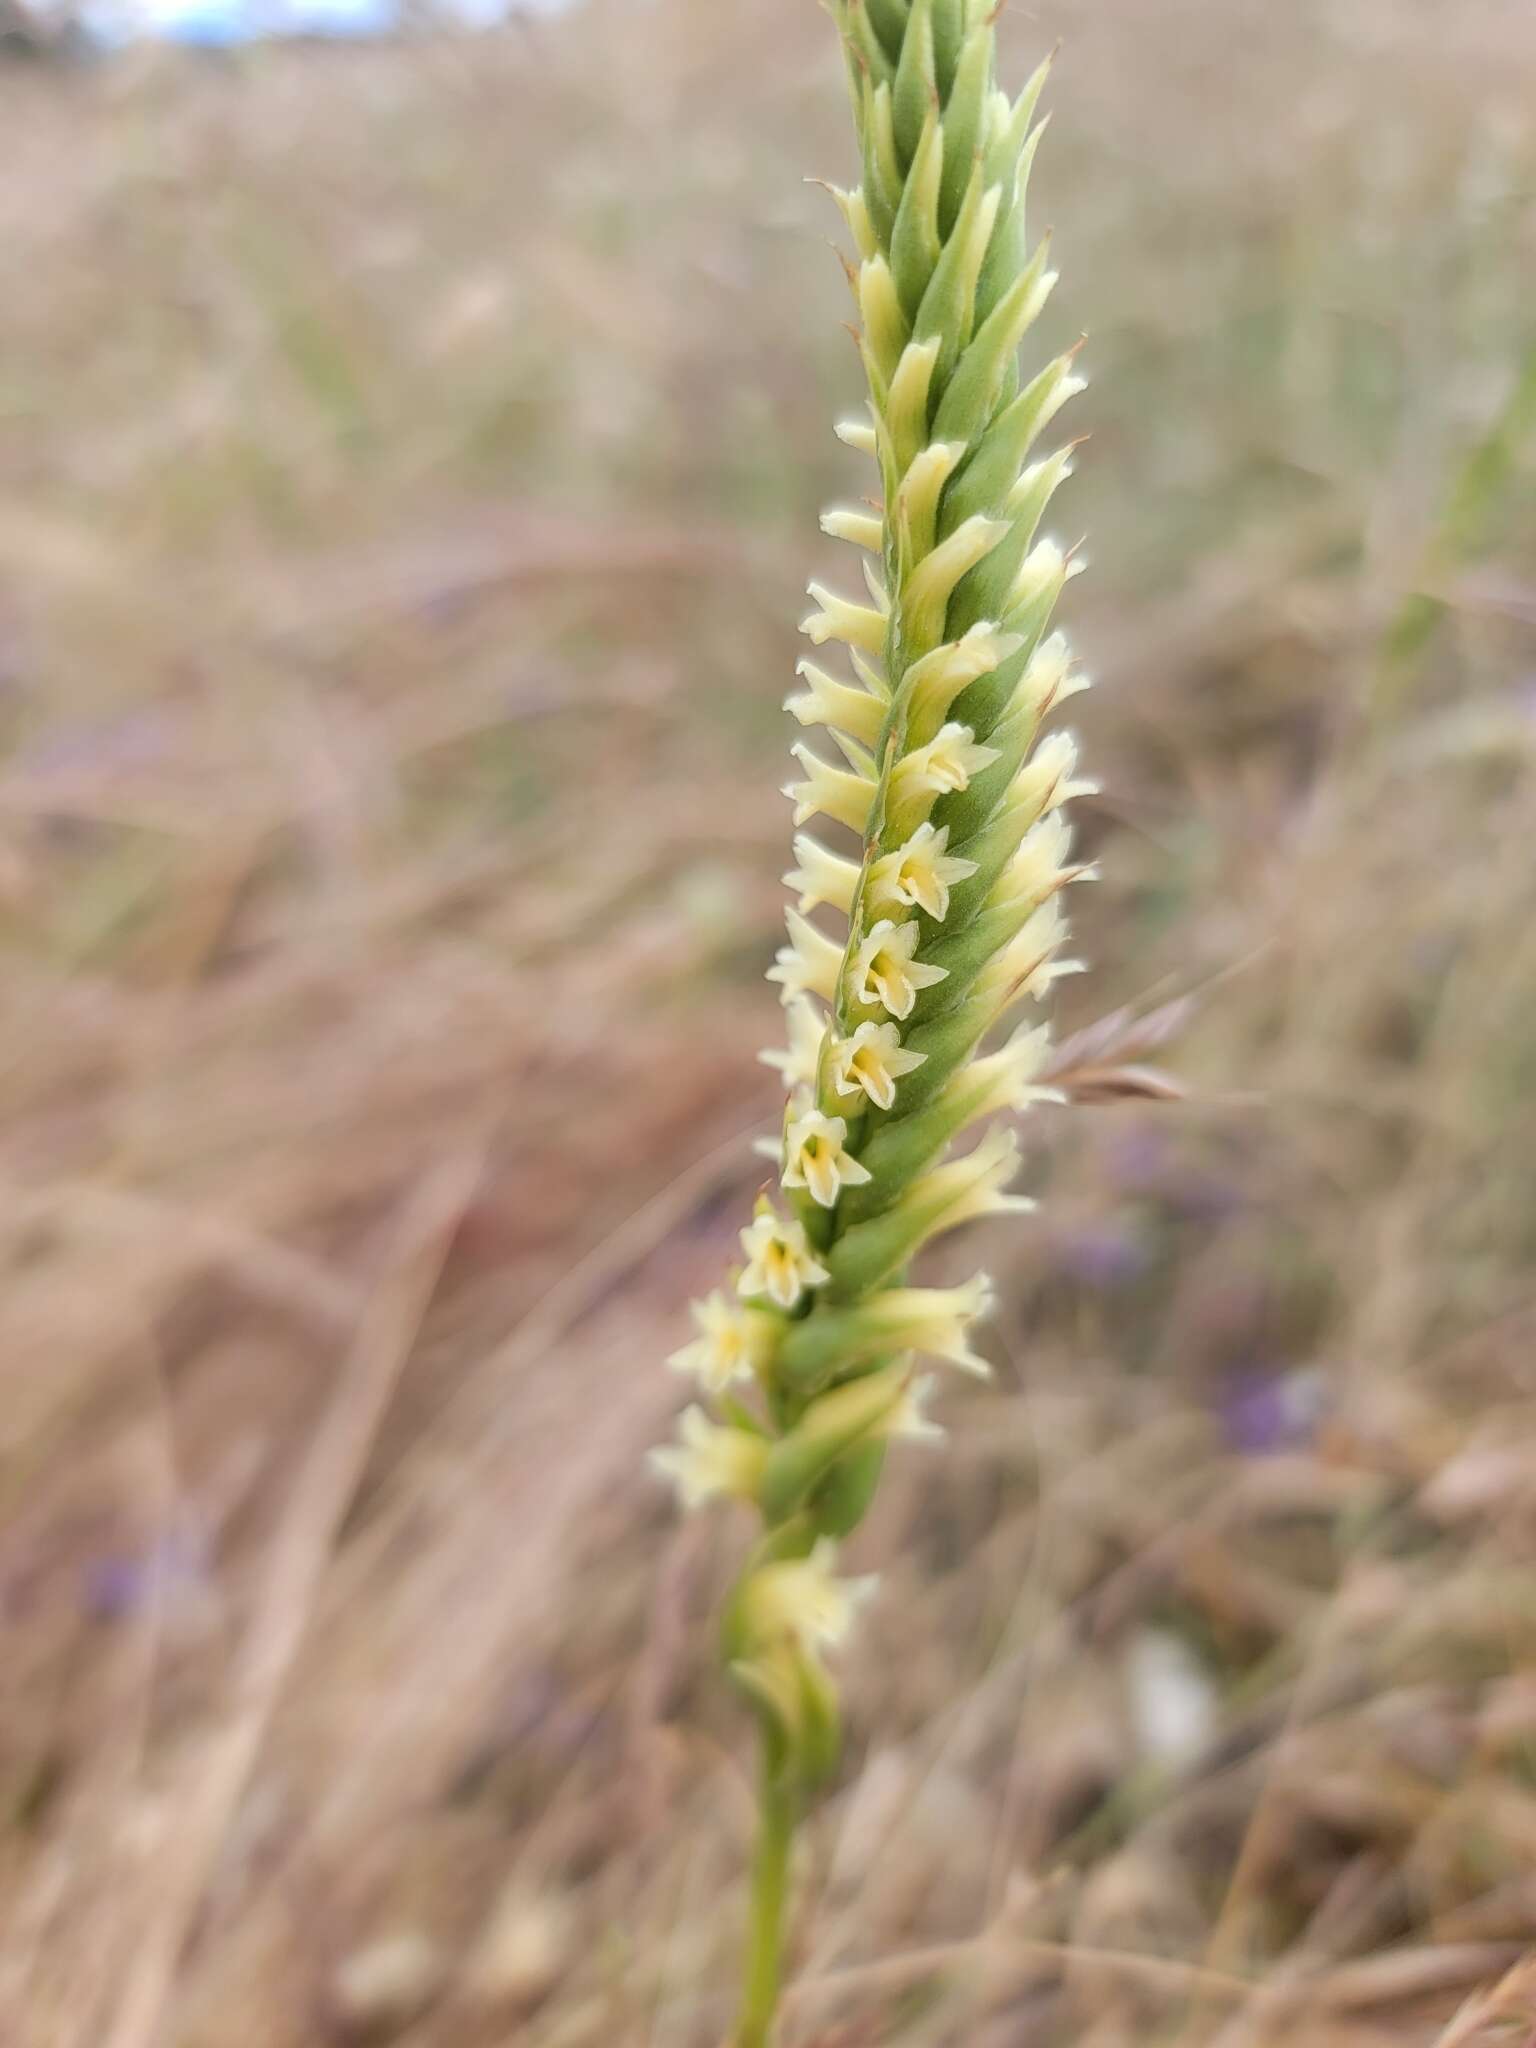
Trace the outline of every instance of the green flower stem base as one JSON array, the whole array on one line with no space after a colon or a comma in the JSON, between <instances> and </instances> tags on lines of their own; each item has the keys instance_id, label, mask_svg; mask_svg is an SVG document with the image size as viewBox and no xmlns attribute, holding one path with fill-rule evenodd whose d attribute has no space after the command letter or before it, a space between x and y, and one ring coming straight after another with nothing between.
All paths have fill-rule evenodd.
<instances>
[{"instance_id":1,"label":"green flower stem base","mask_svg":"<svg viewBox=\"0 0 1536 2048\"><path fill-rule=\"evenodd\" d=\"M779 1994L789 1862L799 1805L791 1779L771 1753L779 1746L766 1738L760 1780L758 1832L751 1877L750 1914L741 2015L730 2048L768 2048Z\"/></svg>"}]
</instances>

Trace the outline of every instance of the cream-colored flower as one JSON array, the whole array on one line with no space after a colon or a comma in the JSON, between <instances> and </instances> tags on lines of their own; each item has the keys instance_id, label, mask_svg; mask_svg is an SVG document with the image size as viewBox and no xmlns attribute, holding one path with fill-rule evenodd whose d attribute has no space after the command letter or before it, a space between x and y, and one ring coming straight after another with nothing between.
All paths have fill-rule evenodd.
<instances>
[{"instance_id":1,"label":"cream-colored flower","mask_svg":"<svg viewBox=\"0 0 1536 2048\"><path fill-rule=\"evenodd\" d=\"M848 979L854 1002L865 1005L879 1004L898 1020L908 1018L915 1005L918 992L947 978L949 970L914 960L921 929L913 919L898 926L889 920L879 920L860 942L850 966Z\"/></svg>"},{"instance_id":2,"label":"cream-colored flower","mask_svg":"<svg viewBox=\"0 0 1536 2048\"><path fill-rule=\"evenodd\" d=\"M929 1234L995 1215L1029 1213L1036 1206L1031 1199L1007 1194L1004 1189L1019 1169L1020 1157L1017 1137L1013 1129L994 1124L970 1154L943 1163L920 1176L903 1195L893 1214L904 1212L923 1223Z\"/></svg>"},{"instance_id":3,"label":"cream-colored flower","mask_svg":"<svg viewBox=\"0 0 1536 2048\"><path fill-rule=\"evenodd\" d=\"M1012 656L1022 644L1019 635L1003 632L994 622L982 621L971 627L958 641L945 643L910 666L902 682L909 720L938 724L962 689Z\"/></svg>"},{"instance_id":4,"label":"cream-colored flower","mask_svg":"<svg viewBox=\"0 0 1536 2048\"><path fill-rule=\"evenodd\" d=\"M845 859L831 852L808 834L797 834L792 845L797 865L782 877L784 884L798 892L798 910L805 914L824 902L846 913L850 909L861 872L859 863Z\"/></svg>"},{"instance_id":5,"label":"cream-colored flower","mask_svg":"<svg viewBox=\"0 0 1536 2048\"><path fill-rule=\"evenodd\" d=\"M951 888L977 872L976 862L947 854L948 826L937 828L929 821L922 822L901 848L877 861L871 868L868 887L871 901L877 905L892 900L905 906L919 908L941 923L947 915Z\"/></svg>"},{"instance_id":6,"label":"cream-colored flower","mask_svg":"<svg viewBox=\"0 0 1536 2048\"><path fill-rule=\"evenodd\" d=\"M1043 956L1024 977L1019 986L1019 995L1037 1002L1042 1001L1056 981L1086 971L1087 963L1080 959Z\"/></svg>"},{"instance_id":7,"label":"cream-colored flower","mask_svg":"<svg viewBox=\"0 0 1536 2048\"><path fill-rule=\"evenodd\" d=\"M1055 957L1067 934L1067 922L1059 895L1053 895L1031 914L1016 936L990 961L975 983L977 993L994 996L1004 1006L1027 997L1040 999L1056 979L1082 970L1082 962Z\"/></svg>"},{"instance_id":8,"label":"cream-colored flower","mask_svg":"<svg viewBox=\"0 0 1536 2048\"><path fill-rule=\"evenodd\" d=\"M856 508L833 507L820 514L820 529L830 537L844 540L878 555L884 543L883 523L878 513Z\"/></svg>"},{"instance_id":9,"label":"cream-colored flower","mask_svg":"<svg viewBox=\"0 0 1536 2048\"><path fill-rule=\"evenodd\" d=\"M927 1416L925 1409L936 1383L934 1375L924 1375L908 1382L887 1420L882 1433L893 1440L933 1443L942 1443L947 1435L945 1429Z\"/></svg>"},{"instance_id":10,"label":"cream-colored flower","mask_svg":"<svg viewBox=\"0 0 1536 2048\"><path fill-rule=\"evenodd\" d=\"M794 802L794 823L799 827L819 812L863 835L876 789L875 775L859 761L852 771L842 769L820 757L803 742L796 742L789 750L805 771L806 780L784 786L783 794Z\"/></svg>"},{"instance_id":11,"label":"cream-colored flower","mask_svg":"<svg viewBox=\"0 0 1536 2048\"><path fill-rule=\"evenodd\" d=\"M861 1323L877 1329L893 1349L923 1352L980 1377L990 1377L991 1367L970 1348L970 1332L975 1323L990 1312L995 1298L988 1276L978 1274L962 1285L949 1288L892 1288L875 1293L858 1311Z\"/></svg>"},{"instance_id":12,"label":"cream-colored flower","mask_svg":"<svg viewBox=\"0 0 1536 2048\"><path fill-rule=\"evenodd\" d=\"M837 1645L846 1637L858 1606L871 1595L877 1582L873 1575L853 1580L837 1580L831 1575L836 1548L830 1539L822 1538L806 1558L775 1562L762 1567L751 1579L749 1590L751 1617L761 1638L787 1637L807 1655Z\"/></svg>"},{"instance_id":13,"label":"cream-colored flower","mask_svg":"<svg viewBox=\"0 0 1536 2048\"><path fill-rule=\"evenodd\" d=\"M1020 769L1009 786L1006 802L1010 810L1034 819L1079 796L1096 793L1098 784L1073 777L1077 756L1076 740L1070 732L1062 731L1049 735Z\"/></svg>"},{"instance_id":14,"label":"cream-colored flower","mask_svg":"<svg viewBox=\"0 0 1536 2048\"><path fill-rule=\"evenodd\" d=\"M1062 811L1052 808L1028 832L989 893L988 905L1039 905L1068 883L1096 879L1098 871L1090 864L1067 865L1067 857L1070 850L1071 829Z\"/></svg>"},{"instance_id":15,"label":"cream-colored flower","mask_svg":"<svg viewBox=\"0 0 1536 2048\"><path fill-rule=\"evenodd\" d=\"M803 1226L797 1220L780 1218L771 1208L762 1208L739 1237L748 1262L737 1283L739 1294L747 1298L765 1294L783 1309L793 1309L805 1290L825 1283L830 1275L812 1252Z\"/></svg>"},{"instance_id":16,"label":"cream-colored flower","mask_svg":"<svg viewBox=\"0 0 1536 2048\"><path fill-rule=\"evenodd\" d=\"M704 1299L691 1304L691 1315L699 1335L692 1341L671 1354L667 1362L674 1370L694 1376L708 1392L718 1395L737 1380L749 1379L769 1361L781 1326L772 1314L734 1301L717 1289Z\"/></svg>"},{"instance_id":17,"label":"cream-colored flower","mask_svg":"<svg viewBox=\"0 0 1536 2048\"><path fill-rule=\"evenodd\" d=\"M903 1047L895 1024L861 1023L851 1036L834 1044L829 1068L836 1093L853 1098L862 1092L875 1106L888 1111L894 1103L897 1079L924 1063L927 1055Z\"/></svg>"},{"instance_id":18,"label":"cream-colored flower","mask_svg":"<svg viewBox=\"0 0 1536 2048\"><path fill-rule=\"evenodd\" d=\"M889 698L838 680L807 659L800 660L796 671L809 686L805 691L790 694L783 705L803 725L820 724L840 729L867 745L872 745L878 736L886 713Z\"/></svg>"},{"instance_id":19,"label":"cream-colored flower","mask_svg":"<svg viewBox=\"0 0 1536 2048\"><path fill-rule=\"evenodd\" d=\"M893 811L920 804L924 810L937 796L965 791L973 777L1000 757L996 749L977 743L971 727L952 722L946 723L929 743L913 750L896 763L890 778L890 801Z\"/></svg>"},{"instance_id":20,"label":"cream-colored flower","mask_svg":"<svg viewBox=\"0 0 1536 2048\"><path fill-rule=\"evenodd\" d=\"M842 1117L830 1118L814 1110L790 1121L785 1132L783 1184L786 1188L805 1188L820 1207L831 1209L836 1204L841 1188L866 1183L872 1178L868 1170L845 1150L847 1123Z\"/></svg>"},{"instance_id":21,"label":"cream-colored flower","mask_svg":"<svg viewBox=\"0 0 1536 2048\"><path fill-rule=\"evenodd\" d=\"M877 655L885 645L886 620L885 611L848 600L813 582L808 591L820 608L801 621L801 629L817 646L834 639Z\"/></svg>"},{"instance_id":22,"label":"cream-colored flower","mask_svg":"<svg viewBox=\"0 0 1536 2048\"><path fill-rule=\"evenodd\" d=\"M1056 631L1047 636L1032 653L1013 695L1009 711L1022 710L1037 721L1065 695L1072 694L1067 680L1072 658L1070 645L1063 633Z\"/></svg>"},{"instance_id":23,"label":"cream-colored flower","mask_svg":"<svg viewBox=\"0 0 1536 2048\"><path fill-rule=\"evenodd\" d=\"M777 1069L791 1092L799 1088L815 1090L821 1050L826 1031L822 1014L805 995L792 995L786 1005L788 1047L764 1049L758 1056L761 1063Z\"/></svg>"},{"instance_id":24,"label":"cream-colored flower","mask_svg":"<svg viewBox=\"0 0 1536 2048\"><path fill-rule=\"evenodd\" d=\"M792 908L785 914L791 944L779 950L766 978L782 985L786 1004L803 992L818 995L829 1001L834 1000L845 951Z\"/></svg>"},{"instance_id":25,"label":"cream-colored flower","mask_svg":"<svg viewBox=\"0 0 1536 2048\"><path fill-rule=\"evenodd\" d=\"M1036 542L1025 557L1017 573L1004 607L1005 613L1012 613L1049 592L1053 595L1070 575L1082 572L1087 562L1070 563L1058 543L1048 536Z\"/></svg>"},{"instance_id":26,"label":"cream-colored flower","mask_svg":"<svg viewBox=\"0 0 1536 2048\"><path fill-rule=\"evenodd\" d=\"M1020 1115L1036 1103L1066 1101L1061 1090L1038 1081L1050 1053L1049 1026L1021 1027L1001 1049L975 1060L967 1071L961 1073L952 1085L964 1090L970 1104L967 1121L974 1121L1003 1109Z\"/></svg>"},{"instance_id":27,"label":"cream-colored flower","mask_svg":"<svg viewBox=\"0 0 1536 2048\"><path fill-rule=\"evenodd\" d=\"M764 1439L738 1427L716 1424L698 1404L689 1405L680 1418L678 1443L651 1451L650 1464L675 1487L682 1505L690 1510L715 1497L755 1499L770 1446Z\"/></svg>"}]
</instances>

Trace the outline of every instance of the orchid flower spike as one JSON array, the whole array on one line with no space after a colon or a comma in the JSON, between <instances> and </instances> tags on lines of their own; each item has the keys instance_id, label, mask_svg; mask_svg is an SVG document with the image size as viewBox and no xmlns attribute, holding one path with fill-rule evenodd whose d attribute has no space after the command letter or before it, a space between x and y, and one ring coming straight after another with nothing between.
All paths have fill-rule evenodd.
<instances>
[{"instance_id":1,"label":"orchid flower spike","mask_svg":"<svg viewBox=\"0 0 1536 2048\"><path fill-rule=\"evenodd\" d=\"M778 1180L741 1233L742 1269L694 1308L695 1334L672 1357L700 1396L658 1462L685 1505L746 1500L762 1529L726 1607L726 1665L762 1725L764 1869L781 1868L794 1812L837 1757L837 1696L825 1659L841 1646L869 1588L837 1573L837 1547L863 1517L886 1458L942 1434L925 1413L933 1381L913 1376L919 1355L984 1377L974 1333L992 1303L987 1280L937 1288L911 1269L940 1234L1023 1217L1021 1121L1052 1100L1043 999L1066 972L1068 885L1092 872L1074 859L1067 809L1094 787L1079 775L1075 741L1048 723L1082 682L1051 613L1083 559L1043 528L1054 494L1072 473L1069 448L1037 455L1035 440L1082 385L1074 350L1021 375L1018 349L1055 283L1044 240L1030 247L1025 200L1045 64L1012 101L996 85L995 8L985 0L828 0L848 61L861 180L835 195L857 250L851 270L869 405L836 431L875 473L849 489L823 530L853 549L854 578L813 582L804 631L818 652L802 661L786 707L806 735L791 746L794 836L786 939L767 975L780 987L787 1043L760 1056L784 1081L782 1121L764 1148ZM766 2048L776 1987L781 1881L761 1892L747 2003L732 2048Z\"/></svg>"}]
</instances>

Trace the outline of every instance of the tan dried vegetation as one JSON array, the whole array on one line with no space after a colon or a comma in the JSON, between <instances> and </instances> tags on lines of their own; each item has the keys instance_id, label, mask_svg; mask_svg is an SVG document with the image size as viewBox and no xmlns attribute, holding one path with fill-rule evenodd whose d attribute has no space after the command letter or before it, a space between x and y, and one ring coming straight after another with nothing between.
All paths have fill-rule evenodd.
<instances>
[{"instance_id":1,"label":"tan dried vegetation","mask_svg":"<svg viewBox=\"0 0 1536 2048\"><path fill-rule=\"evenodd\" d=\"M728 1526L678 1528L640 1464L678 1391L659 1363L731 1237L775 1090L760 1068L785 821L773 788L815 510L848 486L826 422L855 389L823 202L800 178L849 170L833 39L810 5L600 4L480 42L0 73L0 906L7 952L1 1025L0 2038L24 2048L710 2044L725 2022L749 1799L704 1625L730 1567ZM1001 1248L1000 1394L948 1397L954 1455L897 1473L855 1562L898 1560L849 1664L852 1771L810 1844L817 1938L797 1946L790 2043L1367 2048L1530 2040L1536 1856L1536 586L1536 27L1525 1L1109 0L1018 11L1019 56L1066 32L1037 218L1055 223L1089 341L1094 456L1057 516L1093 536L1074 632L1100 683L1081 714L1103 795L1082 816L1109 878L1077 908L1094 981L1071 986L1061 1063L1090 1110L1040 1120L1040 1217Z\"/></svg>"}]
</instances>

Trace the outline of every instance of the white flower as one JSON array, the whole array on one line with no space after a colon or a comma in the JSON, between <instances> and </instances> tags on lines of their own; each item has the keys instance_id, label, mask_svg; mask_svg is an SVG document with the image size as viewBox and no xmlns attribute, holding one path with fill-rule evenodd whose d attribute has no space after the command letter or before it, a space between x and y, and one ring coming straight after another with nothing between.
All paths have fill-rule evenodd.
<instances>
[{"instance_id":1,"label":"white flower","mask_svg":"<svg viewBox=\"0 0 1536 2048\"><path fill-rule=\"evenodd\" d=\"M1063 814L1053 808L1028 831L988 897L989 904L1042 902L1064 884L1092 871L1084 868L1069 869L1065 864L1071 838L1071 827Z\"/></svg>"},{"instance_id":2,"label":"white flower","mask_svg":"<svg viewBox=\"0 0 1536 2048\"><path fill-rule=\"evenodd\" d=\"M769 1448L767 1441L740 1428L714 1423L701 1407L693 1403L681 1414L679 1429L680 1443L651 1451L650 1464L674 1485L683 1506L690 1510L715 1497L755 1498Z\"/></svg>"},{"instance_id":3,"label":"white flower","mask_svg":"<svg viewBox=\"0 0 1536 2048\"><path fill-rule=\"evenodd\" d=\"M841 1187L866 1183L872 1178L868 1170L844 1150L848 1126L842 1117L829 1118L814 1109L789 1123L785 1131L783 1185L788 1188L805 1188L823 1209L835 1207Z\"/></svg>"},{"instance_id":4,"label":"white flower","mask_svg":"<svg viewBox=\"0 0 1536 2048\"><path fill-rule=\"evenodd\" d=\"M970 1348L970 1332L975 1323L990 1312L995 1297L988 1276L979 1273L968 1282L952 1288L892 1288L876 1293L857 1310L862 1325L884 1337L892 1348L924 1352L979 1377L990 1377L991 1367Z\"/></svg>"},{"instance_id":5,"label":"white flower","mask_svg":"<svg viewBox=\"0 0 1536 2048\"><path fill-rule=\"evenodd\" d=\"M966 1119L968 1123L1003 1109L1021 1114L1037 1102L1062 1102L1066 1099L1061 1090L1037 1081L1050 1052L1049 1026L1020 1027L1002 1048L973 1062L969 1070L956 1077L956 1092L963 1090L969 1105Z\"/></svg>"},{"instance_id":6,"label":"white flower","mask_svg":"<svg viewBox=\"0 0 1536 2048\"><path fill-rule=\"evenodd\" d=\"M890 795L892 808L910 805L949 793L964 792L973 777L1000 757L997 749L976 743L971 727L947 722L927 745L915 749L898 761L891 774Z\"/></svg>"},{"instance_id":7,"label":"white flower","mask_svg":"<svg viewBox=\"0 0 1536 2048\"><path fill-rule=\"evenodd\" d=\"M1004 606L1004 612L1016 612L1021 605L1050 592L1053 600L1067 579L1067 557L1061 553L1061 544L1048 535L1041 541L1037 541L1020 564Z\"/></svg>"},{"instance_id":8,"label":"white flower","mask_svg":"<svg viewBox=\"0 0 1536 2048\"><path fill-rule=\"evenodd\" d=\"M924 1063L927 1056L902 1047L896 1025L865 1022L848 1038L837 1042L831 1055L831 1077L838 1094L853 1097L863 1092L874 1105L887 1111L894 1104L897 1079Z\"/></svg>"},{"instance_id":9,"label":"white flower","mask_svg":"<svg viewBox=\"0 0 1536 2048\"><path fill-rule=\"evenodd\" d=\"M801 630L818 646L834 638L872 654L881 653L885 642L886 616L884 611L852 602L828 590L817 582L808 585L809 593L820 608L801 621Z\"/></svg>"},{"instance_id":10,"label":"white flower","mask_svg":"<svg viewBox=\"0 0 1536 2048\"><path fill-rule=\"evenodd\" d=\"M902 683L910 720L938 722L963 688L979 677L994 670L1017 651L1023 643L1017 634L1005 633L993 622L983 620L970 628L958 641L945 643L909 667Z\"/></svg>"},{"instance_id":11,"label":"white flower","mask_svg":"<svg viewBox=\"0 0 1536 2048\"><path fill-rule=\"evenodd\" d=\"M940 1164L913 1182L897 1207L924 1221L927 1231L950 1230L966 1222L996 1215L1029 1213L1036 1206L1032 1200L1003 1192L1020 1165L1018 1138L1012 1129L994 1124L970 1154Z\"/></svg>"},{"instance_id":12,"label":"white flower","mask_svg":"<svg viewBox=\"0 0 1536 2048\"><path fill-rule=\"evenodd\" d=\"M820 514L820 528L831 538L842 539L878 555L883 546L883 522L878 514L853 508L833 507Z\"/></svg>"},{"instance_id":13,"label":"white flower","mask_svg":"<svg viewBox=\"0 0 1536 2048\"><path fill-rule=\"evenodd\" d=\"M825 1027L821 1012L803 995L793 995L785 1006L789 1043L787 1049L770 1048L758 1054L760 1062L779 1070L789 1090L815 1088Z\"/></svg>"},{"instance_id":14,"label":"white flower","mask_svg":"<svg viewBox=\"0 0 1536 2048\"><path fill-rule=\"evenodd\" d=\"M795 805L794 822L798 827L819 811L860 834L865 830L876 787L872 766L867 772L862 761L857 762L852 772L829 763L802 742L795 743L789 751L805 771L806 781L785 786L783 792Z\"/></svg>"},{"instance_id":15,"label":"white flower","mask_svg":"<svg viewBox=\"0 0 1536 2048\"><path fill-rule=\"evenodd\" d=\"M1055 979L1083 970L1081 961L1056 959L1055 954L1068 932L1060 897L1053 895L1031 914L1016 936L989 962L975 983L977 993L993 995L1004 1007L1025 997L1040 999Z\"/></svg>"},{"instance_id":16,"label":"white flower","mask_svg":"<svg viewBox=\"0 0 1536 2048\"><path fill-rule=\"evenodd\" d=\"M799 892L797 909L803 914L824 902L846 913L850 909L861 871L859 863L835 855L808 834L797 834L792 845L798 866L781 877L785 884Z\"/></svg>"},{"instance_id":17,"label":"white flower","mask_svg":"<svg viewBox=\"0 0 1536 2048\"><path fill-rule=\"evenodd\" d=\"M914 955L921 933L915 919L898 926L889 920L880 920L873 926L858 947L848 973L854 1002L866 1005L879 1004L897 1019L905 1019L913 1010L919 990L948 978L948 969L915 961Z\"/></svg>"},{"instance_id":18,"label":"white flower","mask_svg":"<svg viewBox=\"0 0 1536 2048\"><path fill-rule=\"evenodd\" d=\"M787 1003L803 991L818 995L829 1001L834 999L845 950L828 938L793 908L785 914L791 944L779 949L766 978L780 983L784 989L783 1001Z\"/></svg>"},{"instance_id":19,"label":"white flower","mask_svg":"<svg viewBox=\"0 0 1536 2048\"><path fill-rule=\"evenodd\" d=\"M925 1412L926 1404L936 1383L933 1375L924 1375L907 1383L882 1432L893 1440L934 1443L943 1442L947 1433L942 1426L928 1418Z\"/></svg>"},{"instance_id":20,"label":"white flower","mask_svg":"<svg viewBox=\"0 0 1536 2048\"><path fill-rule=\"evenodd\" d=\"M1021 564L1004 605L1005 616L1011 616L1021 608L1048 595L1053 602L1055 594L1069 577L1083 572L1087 565L1082 557L1065 557L1059 544L1047 535L1032 547Z\"/></svg>"},{"instance_id":21,"label":"white flower","mask_svg":"<svg viewBox=\"0 0 1536 2048\"><path fill-rule=\"evenodd\" d=\"M941 923L948 914L951 887L977 873L977 863L947 853L949 827L936 828L930 821L923 821L900 849L879 859L870 870L869 885L871 899L876 902L892 899L906 906L919 908Z\"/></svg>"},{"instance_id":22,"label":"white flower","mask_svg":"<svg viewBox=\"0 0 1536 2048\"><path fill-rule=\"evenodd\" d=\"M717 1289L703 1300L691 1303L691 1314L699 1335L691 1342L672 1353L667 1362L675 1370L692 1375L709 1392L718 1395L736 1380L749 1379L768 1361L779 1326L770 1314L733 1301Z\"/></svg>"},{"instance_id":23,"label":"white flower","mask_svg":"<svg viewBox=\"0 0 1536 2048\"><path fill-rule=\"evenodd\" d=\"M785 1310L794 1308L805 1288L824 1284L830 1276L811 1251L803 1226L796 1220L784 1220L765 1207L739 1235L748 1263L737 1283L739 1293L746 1298L765 1294Z\"/></svg>"},{"instance_id":24,"label":"white flower","mask_svg":"<svg viewBox=\"0 0 1536 2048\"><path fill-rule=\"evenodd\" d=\"M887 709L887 699L868 690L837 680L808 659L801 659L796 671L810 687L787 697L783 705L802 725L819 724L840 729L868 745L873 745L879 734Z\"/></svg>"},{"instance_id":25,"label":"white flower","mask_svg":"<svg viewBox=\"0 0 1536 2048\"><path fill-rule=\"evenodd\" d=\"M1072 659L1070 644L1063 633L1056 631L1047 636L1034 650L1017 685L1010 704L1010 713L1023 710L1033 720L1038 720L1064 696L1072 693L1066 682Z\"/></svg>"},{"instance_id":26,"label":"white flower","mask_svg":"<svg viewBox=\"0 0 1536 2048\"><path fill-rule=\"evenodd\" d=\"M835 1547L830 1539L822 1538L806 1558L771 1563L761 1568L750 1581L749 1596L752 1619L763 1638L787 1637L807 1655L837 1645L847 1634L857 1607L871 1595L877 1582L874 1576L840 1581L831 1577Z\"/></svg>"},{"instance_id":27,"label":"white flower","mask_svg":"<svg viewBox=\"0 0 1536 2048\"><path fill-rule=\"evenodd\" d=\"M1063 731L1050 734L1013 778L1005 800L1009 809L1032 820L1079 796L1096 793L1098 785L1090 781L1074 779L1072 772L1077 762L1077 742L1070 732Z\"/></svg>"}]
</instances>

